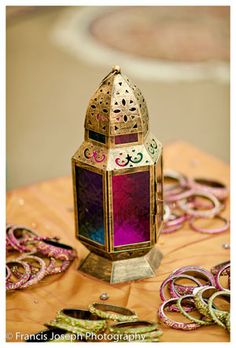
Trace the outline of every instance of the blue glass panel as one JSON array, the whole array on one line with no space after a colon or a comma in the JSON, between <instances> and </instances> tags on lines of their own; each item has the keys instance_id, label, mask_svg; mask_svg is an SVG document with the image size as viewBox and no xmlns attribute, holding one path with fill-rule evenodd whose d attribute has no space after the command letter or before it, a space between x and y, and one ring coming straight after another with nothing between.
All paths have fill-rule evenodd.
<instances>
[{"instance_id":1,"label":"blue glass panel","mask_svg":"<svg viewBox=\"0 0 236 348\"><path fill-rule=\"evenodd\" d=\"M104 223L103 200L103 177L99 174L76 166L76 180L77 198L79 234L91 240L99 243L104 245Z\"/></svg>"}]
</instances>

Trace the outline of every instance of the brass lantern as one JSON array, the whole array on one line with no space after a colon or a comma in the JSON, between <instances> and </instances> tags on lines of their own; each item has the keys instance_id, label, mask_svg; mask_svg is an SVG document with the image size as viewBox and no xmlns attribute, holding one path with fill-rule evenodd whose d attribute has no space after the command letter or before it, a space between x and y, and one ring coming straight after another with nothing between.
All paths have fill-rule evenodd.
<instances>
[{"instance_id":1,"label":"brass lantern","mask_svg":"<svg viewBox=\"0 0 236 348\"><path fill-rule=\"evenodd\" d=\"M84 141L72 159L76 237L91 251L81 264L79 270L111 283L116 283L153 276L161 261L161 253L156 246L163 220L163 172L162 145L149 131L148 112L145 100L137 86L121 73L119 67L115 66L111 72L104 78L89 103L86 114L85 123L85 136Z\"/></svg>"}]
</instances>

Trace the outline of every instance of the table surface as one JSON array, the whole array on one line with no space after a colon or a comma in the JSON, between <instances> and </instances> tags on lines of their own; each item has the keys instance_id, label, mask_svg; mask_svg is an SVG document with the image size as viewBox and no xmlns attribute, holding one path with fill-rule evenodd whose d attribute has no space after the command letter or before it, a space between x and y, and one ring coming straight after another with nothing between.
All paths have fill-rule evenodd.
<instances>
[{"instance_id":1,"label":"table surface","mask_svg":"<svg viewBox=\"0 0 236 348\"><path fill-rule=\"evenodd\" d=\"M229 243L229 231L217 235L199 234L189 229L187 223L182 230L169 235L161 235L158 244L164 256L161 264L155 277L121 284L112 285L83 274L77 270L80 262L87 254L88 250L75 238L73 208L72 183L71 177L63 177L39 183L12 191L7 194L7 223L22 224L33 227L40 235L60 236L62 242L72 245L77 249L78 257L64 274L48 277L39 284L31 288L7 294L6 318L7 322L7 333L14 333L12 341L21 340L15 333L27 334L36 332L44 329L44 323L54 318L57 311L62 308L76 307L85 308L92 302L97 302L101 293L107 292L110 297L107 303L125 306L136 311L139 317L144 320L157 320L157 309L161 303L159 293L160 284L175 268L187 265L198 265L209 269L215 264L229 260L230 252L222 247L223 242ZM188 143L176 142L165 147L164 156L164 166L182 172L191 177L198 176L220 180L229 186L229 166L218 159L197 149ZM160 324L163 331L161 341L170 342L196 341L207 342L229 342L229 337L225 330L217 326L203 327L191 332L175 330L164 326ZM229 218L229 201L222 215Z\"/></svg>"}]
</instances>

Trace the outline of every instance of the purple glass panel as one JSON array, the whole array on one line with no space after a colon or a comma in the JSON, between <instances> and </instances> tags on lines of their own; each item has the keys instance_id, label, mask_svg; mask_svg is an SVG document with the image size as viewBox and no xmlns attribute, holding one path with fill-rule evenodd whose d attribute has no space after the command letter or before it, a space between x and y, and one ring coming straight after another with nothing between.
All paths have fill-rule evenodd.
<instances>
[{"instance_id":1,"label":"purple glass panel","mask_svg":"<svg viewBox=\"0 0 236 348\"><path fill-rule=\"evenodd\" d=\"M113 201L114 236L114 246L118 246L148 241L150 240L150 175L148 170L144 172L140 172L128 174L118 175L112 177Z\"/></svg>"},{"instance_id":2,"label":"purple glass panel","mask_svg":"<svg viewBox=\"0 0 236 348\"><path fill-rule=\"evenodd\" d=\"M104 244L104 224L103 201L103 177L99 174L76 166L76 180L77 198L78 220L79 230L79 234L85 237L101 244Z\"/></svg>"},{"instance_id":3,"label":"purple glass panel","mask_svg":"<svg viewBox=\"0 0 236 348\"><path fill-rule=\"evenodd\" d=\"M137 142L138 140L138 133L132 133L134 134L129 134L119 135L115 136L115 144L122 144L126 143Z\"/></svg>"}]
</instances>

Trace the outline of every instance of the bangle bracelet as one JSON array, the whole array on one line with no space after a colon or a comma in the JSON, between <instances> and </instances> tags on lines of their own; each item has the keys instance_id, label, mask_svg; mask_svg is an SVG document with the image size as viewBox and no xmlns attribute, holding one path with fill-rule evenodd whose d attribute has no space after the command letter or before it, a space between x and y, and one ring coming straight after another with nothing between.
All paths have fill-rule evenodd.
<instances>
[{"instance_id":1,"label":"bangle bracelet","mask_svg":"<svg viewBox=\"0 0 236 348\"><path fill-rule=\"evenodd\" d=\"M192 316L188 313L187 313L182 305L182 301L183 301L190 298L194 298L194 295L186 295L182 297L180 297L177 301L177 306L182 314L191 321L200 325L211 325L215 323L211 320L206 320L198 319Z\"/></svg>"},{"instance_id":2,"label":"bangle bracelet","mask_svg":"<svg viewBox=\"0 0 236 348\"><path fill-rule=\"evenodd\" d=\"M225 321L226 328L228 331L229 333L230 331L230 314L229 312L226 316Z\"/></svg>"},{"instance_id":3,"label":"bangle bracelet","mask_svg":"<svg viewBox=\"0 0 236 348\"><path fill-rule=\"evenodd\" d=\"M19 261L32 260L37 262L38 263L40 268L39 269L37 273L33 275L32 272L29 279L23 285L21 285L21 288L25 288L33 285L37 283L45 277L47 268L45 262L40 258L36 256L32 255L25 255L20 257L16 260Z\"/></svg>"},{"instance_id":4,"label":"bangle bracelet","mask_svg":"<svg viewBox=\"0 0 236 348\"><path fill-rule=\"evenodd\" d=\"M111 325L109 328L110 333L127 334L138 334L150 332L157 330L158 326L157 323L148 321L138 320L137 321L129 322L123 322Z\"/></svg>"},{"instance_id":5,"label":"bangle bracelet","mask_svg":"<svg viewBox=\"0 0 236 348\"><path fill-rule=\"evenodd\" d=\"M196 323L188 323L178 322L171 319L167 317L165 313L165 309L167 306L167 308L174 304L177 300L176 298L174 299L172 298L162 303L160 307L159 306L158 314L161 321L168 326L175 329L181 330L185 330L187 331L196 329L201 326L202 325L200 325Z\"/></svg>"},{"instance_id":6,"label":"bangle bracelet","mask_svg":"<svg viewBox=\"0 0 236 348\"><path fill-rule=\"evenodd\" d=\"M167 224L164 224L164 226L161 230L162 235L163 234L167 234L172 233L182 228L183 226L183 222L182 224L178 224L174 226L168 227L167 228Z\"/></svg>"},{"instance_id":7,"label":"bangle bracelet","mask_svg":"<svg viewBox=\"0 0 236 348\"><path fill-rule=\"evenodd\" d=\"M8 281L9 280L11 276L11 272L10 268L6 265L6 281Z\"/></svg>"},{"instance_id":8,"label":"bangle bracelet","mask_svg":"<svg viewBox=\"0 0 236 348\"><path fill-rule=\"evenodd\" d=\"M188 274L192 276L198 276L198 278L203 279L207 281L206 285L210 285L214 286L216 285L214 276L207 270L203 268L196 266L185 266L180 268L179 268L173 272L174 275L179 274ZM177 290L179 295L192 294L195 288L196 287L191 286L179 285L176 284L174 290L174 284L170 283L170 292L173 298L173 293L175 292L175 288ZM200 283L198 283L198 286L204 286Z\"/></svg>"},{"instance_id":9,"label":"bangle bracelet","mask_svg":"<svg viewBox=\"0 0 236 348\"><path fill-rule=\"evenodd\" d=\"M187 220L188 220L188 218L187 214L178 215L174 213L171 213L169 220L164 224L168 227L177 225L182 224Z\"/></svg>"},{"instance_id":10,"label":"bangle bracelet","mask_svg":"<svg viewBox=\"0 0 236 348\"><path fill-rule=\"evenodd\" d=\"M167 204L164 204L164 210L163 221L165 222L169 220L170 216L171 213L170 208Z\"/></svg>"},{"instance_id":11,"label":"bangle bracelet","mask_svg":"<svg viewBox=\"0 0 236 348\"><path fill-rule=\"evenodd\" d=\"M76 256L76 252L71 246L64 244L58 242L54 240L45 240L43 241L38 241L40 242L36 244L37 251L39 252L43 255L49 257L53 257L56 259L61 260L72 261Z\"/></svg>"},{"instance_id":12,"label":"bangle bracelet","mask_svg":"<svg viewBox=\"0 0 236 348\"><path fill-rule=\"evenodd\" d=\"M225 265L220 269L219 270L215 277L216 283L216 288L223 291L226 290L230 290L225 288L221 285L220 281L220 278L223 273L227 271L225 270L229 270L228 276L230 276L230 263L229 263Z\"/></svg>"},{"instance_id":13,"label":"bangle bracelet","mask_svg":"<svg viewBox=\"0 0 236 348\"><path fill-rule=\"evenodd\" d=\"M209 312L213 320L220 326L224 328L226 328L226 326L224 322L225 321L228 314L228 312L224 311L217 310L217 311L213 309L213 302L216 297L221 296L225 296L230 297L230 291L217 291L209 298L208 305ZM216 314L218 313L216 312L221 312L220 316Z\"/></svg>"},{"instance_id":14,"label":"bangle bracelet","mask_svg":"<svg viewBox=\"0 0 236 348\"><path fill-rule=\"evenodd\" d=\"M24 273L22 274L20 278L17 282L13 282L9 280L6 281L6 290L15 290L19 288L25 284L28 280L30 277L31 272L30 271L30 266L25 262L19 260L15 260L13 261L8 261L7 264L8 268L11 265L19 265L24 268Z\"/></svg>"},{"instance_id":15,"label":"bangle bracelet","mask_svg":"<svg viewBox=\"0 0 236 348\"><path fill-rule=\"evenodd\" d=\"M186 213L191 216L200 217L208 217L206 218L212 217L218 214L221 209L221 205L219 201L213 194L204 192L202 191L195 191L191 190L186 193L186 198L202 197L206 198L212 202L214 207L208 210L194 210L196 209L190 207L186 199L182 199L178 201L178 204L181 209Z\"/></svg>"},{"instance_id":16,"label":"bangle bracelet","mask_svg":"<svg viewBox=\"0 0 236 348\"><path fill-rule=\"evenodd\" d=\"M165 193L167 193L168 195L169 192L174 193L178 192L180 187L184 189L187 185L187 177L184 175L176 171L170 170L165 170L164 173L164 186ZM169 184L165 183L167 180L175 181L175 184Z\"/></svg>"},{"instance_id":17,"label":"bangle bracelet","mask_svg":"<svg viewBox=\"0 0 236 348\"><path fill-rule=\"evenodd\" d=\"M33 241L37 241L42 239L42 237L39 237L36 232L35 232L31 229L27 227L19 225L14 225L9 228L7 233L9 242L12 247L18 251L23 252L27 252L32 250L28 248L28 247L24 245L28 242ZM20 234L22 236L20 237L16 238L16 234Z\"/></svg>"},{"instance_id":18,"label":"bangle bracelet","mask_svg":"<svg viewBox=\"0 0 236 348\"><path fill-rule=\"evenodd\" d=\"M81 330L81 332L85 333L89 331L90 332L100 332L105 331L106 327L106 321L103 319L99 318L95 315L93 315L90 311L86 310L78 309L63 309L57 313L55 320L51 321L48 325L52 326L56 326L53 324L65 324L76 329Z\"/></svg>"},{"instance_id":19,"label":"bangle bracelet","mask_svg":"<svg viewBox=\"0 0 236 348\"><path fill-rule=\"evenodd\" d=\"M215 276L222 267L229 264L230 262L231 261L226 261L221 263L220 263L211 268L211 273ZM229 275L230 271L230 269L226 269L220 274L225 275Z\"/></svg>"},{"instance_id":20,"label":"bangle bracelet","mask_svg":"<svg viewBox=\"0 0 236 348\"><path fill-rule=\"evenodd\" d=\"M196 307L200 314L201 314L209 319L212 319L211 315L209 311L208 302L209 297L213 294L218 291L215 287L211 286L207 286L197 289L195 289L193 293L194 295L194 303ZM223 312L216 309L215 308L215 313L217 316L221 316L222 313ZM207 295L205 299L203 295Z\"/></svg>"},{"instance_id":21,"label":"bangle bracelet","mask_svg":"<svg viewBox=\"0 0 236 348\"><path fill-rule=\"evenodd\" d=\"M94 314L95 314L100 317L105 319L109 319L119 321L134 321L138 319L138 318L134 311L131 311L131 310L124 307L120 307L118 306L100 303L94 303L89 305L89 311Z\"/></svg>"},{"instance_id":22,"label":"bangle bracelet","mask_svg":"<svg viewBox=\"0 0 236 348\"><path fill-rule=\"evenodd\" d=\"M172 275L162 282L160 289L160 297L162 301L166 301L167 300L165 297L164 293L164 289L167 284L172 282L175 278L175 280L180 279L187 279L191 280L197 284L199 286L201 286L201 283L195 278L188 275L179 275L175 274L177 275ZM175 312L179 312L179 308L176 306L174 305L169 306L171 307L165 308L169 311ZM174 288L171 290L171 294L172 298L177 298L181 296L176 292ZM193 307L194 306L189 306L184 309L187 311L192 311Z\"/></svg>"},{"instance_id":23,"label":"bangle bracelet","mask_svg":"<svg viewBox=\"0 0 236 348\"><path fill-rule=\"evenodd\" d=\"M193 217L189 220L189 224L190 226L194 231L202 233L215 234L223 232L229 229L229 221L223 217L218 215L217 215L213 217L213 219L217 219L223 221L224 223L225 224L221 227L209 229L207 228L202 228L198 227L193 223L198 219L200 219L200 217Z\"/></svg>"},{"instance_id":24,"label":"bangle bracelet","mask_svg":"<svg viewBox=\"0 0 236 348\"><path fill-rule=\"evenodd\" d=\"M179 193L173 194L166 196L165 197L165 201L169 203L178 202L176 201L182 200L191 196L191 195L195 193L195 191L191 189L187 190L182 189Z\"/></svg>"},{"instance_id":25,"label":"bangle bracelet","mask_svg":"<svg viewBox=\"0 0 236 348\"><path fill-rule=\"evenodd\" d=\"M188 179L188 185L189 187L194 189L203 191L208 192L214 195L220 200L225 200L228 196L228 191L226 187L223 183L216 181L207 179L199 178L195 178L193 179Z\"/></svg>"}]
</instances>

